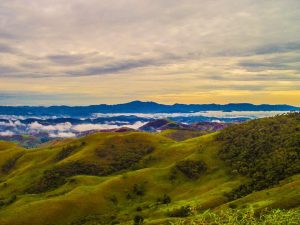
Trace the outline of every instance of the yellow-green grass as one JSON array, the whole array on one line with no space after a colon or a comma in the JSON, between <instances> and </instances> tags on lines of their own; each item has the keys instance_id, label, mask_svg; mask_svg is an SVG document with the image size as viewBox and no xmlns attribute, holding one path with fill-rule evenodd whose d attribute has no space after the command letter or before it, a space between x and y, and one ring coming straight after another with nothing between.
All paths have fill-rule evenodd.
<instances>
[{"instance_id":1,"label":"yellow-green grass","mask_svg":"<svg viewBox=\"0 0 300 225\"><path fill-rule=\"evenodd\" d=\"M133 215L141 214L146 218L145 222L164 220L168 217L168 212L185 205L191 205L200 213L207 209L218 210L229 207L233 202L239 208L246 206L252 206L259 209L269 206L276 207L275 202L287 202L298 196L299 190L299 176L292 177L276 187L264 191L253 193L243 198L230 203L224 195L247 180L246 178L231 173L231 168L218 158L218 152L221 144L215 140L216 133L186 140L180 143L159 135L144 133L131 132L129 133L100 133L77 139L71 139L32 150L25 150L11 143L0 142L0 168L10 158L19 153L23 154L9 172L0 174L0 198L5 199L13 195L17 196L17 200L0 208L0 224L18 225L37 224L70 224L83 219L93 221L93 217L98 222L104 221L104 224L110 224L113 215L122 224L132 224ZM42 176L44 171L58 165L76 161L80 161L99 164L108 163L95 155L95 150L105 148L113 144L117 149L125 152L128 148L137 146L141 143L147 143L156 149L146 157L152 156L151 162L144 168L125 170L106 176L79 175L68 178L68 182L54 190L38 194L26 194L25 190ZM170 172L177 162L188 159L201 160L205 162L208 170L198 179L192 180L180 175L174 182L169 179ZM55 157L64 147L70 145L79 146L74 152L64 159L56 162ZM157 199L165 194L170 195L172 202L167 205L157 204ZM136 184L145 186L145 194L141 196L133 194L133 189ZM137 212L136 207L141 207L143 212ZM277 207L289 208L289 204Z\"/></svg>"},{"instance_id":2,"label":"yellow-green grass","mask_svg":"<svg viewBox=\"0 0 300 225\"><path fill-rule=\"evenodd\" d=\"M208 132L202 131L193 130L179 129L167 129L169 130L165 130L159 133L158 134L158 135L166 137L172 139L176 141L183 141L192 138L200 136L205 134Z\"/></svg>"}]
</instances>

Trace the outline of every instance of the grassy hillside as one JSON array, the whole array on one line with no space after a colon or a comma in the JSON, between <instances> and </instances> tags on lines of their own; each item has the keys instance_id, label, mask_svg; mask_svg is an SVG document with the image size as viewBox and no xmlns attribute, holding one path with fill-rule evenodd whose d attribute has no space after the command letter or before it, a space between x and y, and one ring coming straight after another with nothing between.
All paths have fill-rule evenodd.
<instances>
[{"instance_id":1,"label":"grassy hillside","mask_svg":"<svg viewBox=\"0 0 300 225\"><path fill-rule=\"evenodd\" d=\"M221 132L206 135L182 141L176 141L159 134L152 134L136 132L116 133L102 133L94 134L78 139L69 139L35 149L26 150L8 142L0 142L0 224L7 225L83 224L135 224L142 224L180 224L245 224L246 217L249 225L259 223L272 224L299 221L300 177L297 167L299 158L298 129L300 125L298 114L254 121L228 128ZM256 180L258 170L269 178L269 171L275 180L264 187L248 189L244 193L241 187L247 187ZM283 167L277 155L288 158ZM284 148L288 155L277 153ZM248 163L248 170L240 170ZM269 160L264 166L261 160ZM246 160L255 153L250 162ZM260 134L254 136L256 130ZM279 142L274 141L282 137Z\"/></svg>"}]
</instances>

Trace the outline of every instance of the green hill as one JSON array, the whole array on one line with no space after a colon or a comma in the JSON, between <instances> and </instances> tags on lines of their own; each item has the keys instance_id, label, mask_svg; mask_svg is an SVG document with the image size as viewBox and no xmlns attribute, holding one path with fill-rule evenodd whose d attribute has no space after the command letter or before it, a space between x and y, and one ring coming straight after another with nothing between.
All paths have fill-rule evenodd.
<instances>
[{"instance_id":1,"label":"green hill","mask_svg":"<svg viewBox=\"0 0 300 225\"><path fill-rule=\"evenodd\" d=\"M119 224L147 224L296 224L300 219L300 177L299 173L300 129L300 114L291 114L264 119L256 120L230 127L222 131L182 141L176 141L159 134L152 134L137 132L115 133L97 133L82 138L66 140L35 149L26 150L11 143L0 142L0 225L40 225Z\"/></svg>"}]
</instances>

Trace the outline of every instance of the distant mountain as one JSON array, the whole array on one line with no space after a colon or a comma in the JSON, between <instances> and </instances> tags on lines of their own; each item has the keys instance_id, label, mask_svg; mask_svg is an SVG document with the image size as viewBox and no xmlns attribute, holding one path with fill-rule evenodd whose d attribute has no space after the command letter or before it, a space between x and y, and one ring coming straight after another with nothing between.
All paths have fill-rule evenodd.
<instances>
[{"instance_id":1,"label":"distant mountain","mask_svg":"<svg viewBox=\"0 0 300 225\"><path fill-rule=\"evenodd\" d=\"M158 119L147 123L138 129L141 131L150 132L156 133L154 132L159 132L159 135L164 136L177 141L183 141L191 138L198 137L203 135L221 130L228 127L229 126L234 125L230 123L204 122L200 122L191 124L185 124L178 122L173 121L169 119Z\"/></svg>"},{"instance_id":2,"label":"distant mountain","mask_svg":"<svg viewBox=\"0 0 300 225\"><path fill-rule=\"evenodd\" d=\"M297 107L289 105L269 105L267 104L257 105L246 103L232 103L223 105L217 104L178 104L168 105L151 102L134 101L128 103L112 105L102 104L98 105L84 106L51 106L47 107L43 106L0 106L0 115L36 116L83 116L89 116L95 113L186 113L204 111L228 111L226 112L235 111L299 111L300 107Z\"/></svg>"},{"instance_id":3,"label":"distant mountain","mask_svg":"<svg viewBox=\"0 0 300 225\"><path fill-rule=\"evenodd\" d=\"M139 128L139 130L143 131L152 132L156 132L160 130L164 130L162 128L170 125L171 124L176 124L171 121L167 119L157 119L159 120L155 120L148 123Z\"/></svg>"},{"instance_id":4,"label":"distant mountain","mask_svg":"<svg viewBox=\"0 0 300 225\"><path fill-rule=\"evenodd\" d=\"M189 124L185 124L183 123L177 122L167 119L158 119L147 123L138 129L141 131L152 132L157 132L167 130L179 130L200 131L205 131L206 133L210 132L214 132L225 128L229 126L231 124L229 123L206 122L201 122Z\"/></svg>"}]
</instances>

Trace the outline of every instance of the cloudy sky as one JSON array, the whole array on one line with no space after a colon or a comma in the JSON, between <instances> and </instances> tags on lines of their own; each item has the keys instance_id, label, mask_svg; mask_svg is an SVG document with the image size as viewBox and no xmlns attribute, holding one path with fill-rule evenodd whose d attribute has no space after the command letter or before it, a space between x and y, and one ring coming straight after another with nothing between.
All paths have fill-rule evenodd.
<instances>
[{"instance_id":1,"label":"cloudy sky","mask_svg":"<svg viewBox=\"0 0 300 225\"><path fill-rule=\"evenodd\" d=\"M165 103L216 103L239 102L266 103L284 103L300 105L300 0L138 0L0 0L0 105L42 105L57 104L82 105L104 103L117 103L135 100L155 101Z\"/></svg>"}]
</instances>

